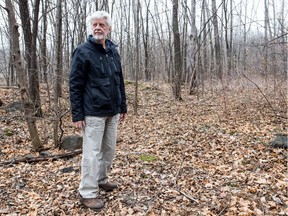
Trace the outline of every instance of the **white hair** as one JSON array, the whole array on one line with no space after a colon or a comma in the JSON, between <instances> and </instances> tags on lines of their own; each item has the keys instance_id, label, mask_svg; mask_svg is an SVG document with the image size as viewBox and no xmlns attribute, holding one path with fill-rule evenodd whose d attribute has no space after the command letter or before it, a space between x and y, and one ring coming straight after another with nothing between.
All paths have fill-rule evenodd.
<instances>
[{"instance_id":1,"label":"white hair","mask_svg":"<svg viewBox=\"0 0 288 216\"><path fill-rule=\"evenodd\" d=\"M91 33L92 29L91 23L92 25L93 20L98 19L105 19L108 26L111 27L111 17L109 13L105 11L97 11L91 14L91 15L87 17L86 22L87 20L87 25L88 33Z\"/></svg>"}]
</instances>

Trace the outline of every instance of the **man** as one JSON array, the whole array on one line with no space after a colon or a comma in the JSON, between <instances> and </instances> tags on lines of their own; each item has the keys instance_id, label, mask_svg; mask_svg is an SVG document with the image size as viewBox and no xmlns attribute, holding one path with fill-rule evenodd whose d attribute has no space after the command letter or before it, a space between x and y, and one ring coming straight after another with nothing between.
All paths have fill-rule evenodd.
<instances>
[{"instance_id":1,"label":"man","mask_svg":"<svg viewBox=\"0 0 288 216\"><path fill-rule=\"evenodd\" d=\"M127 112L126 98L124 86L124 83L119 54L114 43L105 37L111 32L111 19L109 14L104 11L95 11L87 20L92 33L85 42L79 45L74 51L72 57L70 76L70 98L72 113L72 119L76 127L83 130L83 145L81 182L79 188L80 202L87 207L98 210L104 207L104 202L98 198L99 188L107 191L111 191L117 188L117 184L108 181L108 173L111 167L115 152L117 128L118 120L123 121Z\"/></svg>"}]
</instances>

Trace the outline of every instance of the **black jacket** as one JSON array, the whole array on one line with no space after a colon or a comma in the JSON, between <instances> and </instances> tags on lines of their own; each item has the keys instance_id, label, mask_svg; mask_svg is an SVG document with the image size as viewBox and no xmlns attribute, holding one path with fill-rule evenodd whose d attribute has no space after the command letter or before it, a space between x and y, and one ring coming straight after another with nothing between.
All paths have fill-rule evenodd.
<instances>
[{"instance_id":1,"label":"black jacket","mask_svg":"<svg viewBox=\"0 0 288 216\"><path fill-rule=\"evenodd\" d=\"M120 57L115 45L111 40L106 40L106 50L100 45L95 42L94 38L90 35L87 40L87 41L79 45L74 51L72 57L69 86L70 90L70 98L72 113L72 118L73 122L84 120L84 116L111 116L120 113L126 113L127 111L126 98Z\"/></svg>"}]
</instances>

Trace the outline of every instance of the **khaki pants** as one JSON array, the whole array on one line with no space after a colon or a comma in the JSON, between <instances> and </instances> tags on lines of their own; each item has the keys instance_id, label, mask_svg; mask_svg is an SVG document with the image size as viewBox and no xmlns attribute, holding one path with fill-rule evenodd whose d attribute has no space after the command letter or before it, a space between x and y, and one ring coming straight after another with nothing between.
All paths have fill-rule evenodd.
<instances>
[{"instance_id":1,"label":"khaki pants","mask_svg":"<svg viewBox=\"0 0 288 216\"><path fill-rule=\"evenodd\" d=\"M117 132L117 126L119 117L119 113L117 115L109 117L99 117L89 116L85 117L85 123L86 125L83 131L83 144L82 163L82 167L81 180L79 188L79 192L83 198L96 198L98 194L99 188L98 184L102 184L108 182L108 174L110 170L115 153L116 140Z\"/></svg>"}]
</instances>

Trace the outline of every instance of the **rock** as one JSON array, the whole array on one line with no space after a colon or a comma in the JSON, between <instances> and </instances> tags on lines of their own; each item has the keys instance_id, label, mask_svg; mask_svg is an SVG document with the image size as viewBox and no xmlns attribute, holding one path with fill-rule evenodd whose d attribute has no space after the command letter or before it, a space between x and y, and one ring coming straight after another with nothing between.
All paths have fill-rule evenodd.
<instances>
[{"instance_id":1,"label":"rock","mask_svg":"<svg viewBox=\"0 0 288 216\"><path fill-rule=\"evenodd\" d=\"M65 137L64 137L62 142L60 144L60 148L67 150L74 151L72 150L80 149L82 148L83 138L77 135L73 135Z\"/></svg>"},{"instance_id":2,"label":"rock","mask_svg":"<svg viewBox=\"0 0 288 216\"><path fill-rule=\"evenodd\" d=\"M62 173L70 173L76 171L73 167L66 167L60 170Z\"/></svg>"},{"instance_id":3,"label":"rock","mask_svg":"<svg viewBox=\"0 0 288 216\"><path fill-rule=\"evenodd\" d=\"M23 103L21 101L17 101L12 103L11 103L5 106L6 113L7 112L8 112L18 111L16 110L21 111L23 110Z\"/></svg>"},{"instance_id":4,"label":"rock","mask_svg":"<svg viewBox=\"0 0 288 216\"><path fill-rule=\"evenodd\" d=\"M282 134L276 134L276 135L275 139L271 142L270 141L269 145L275 148L288 148L288 135Z\"/></svg>"}]
</instances>

